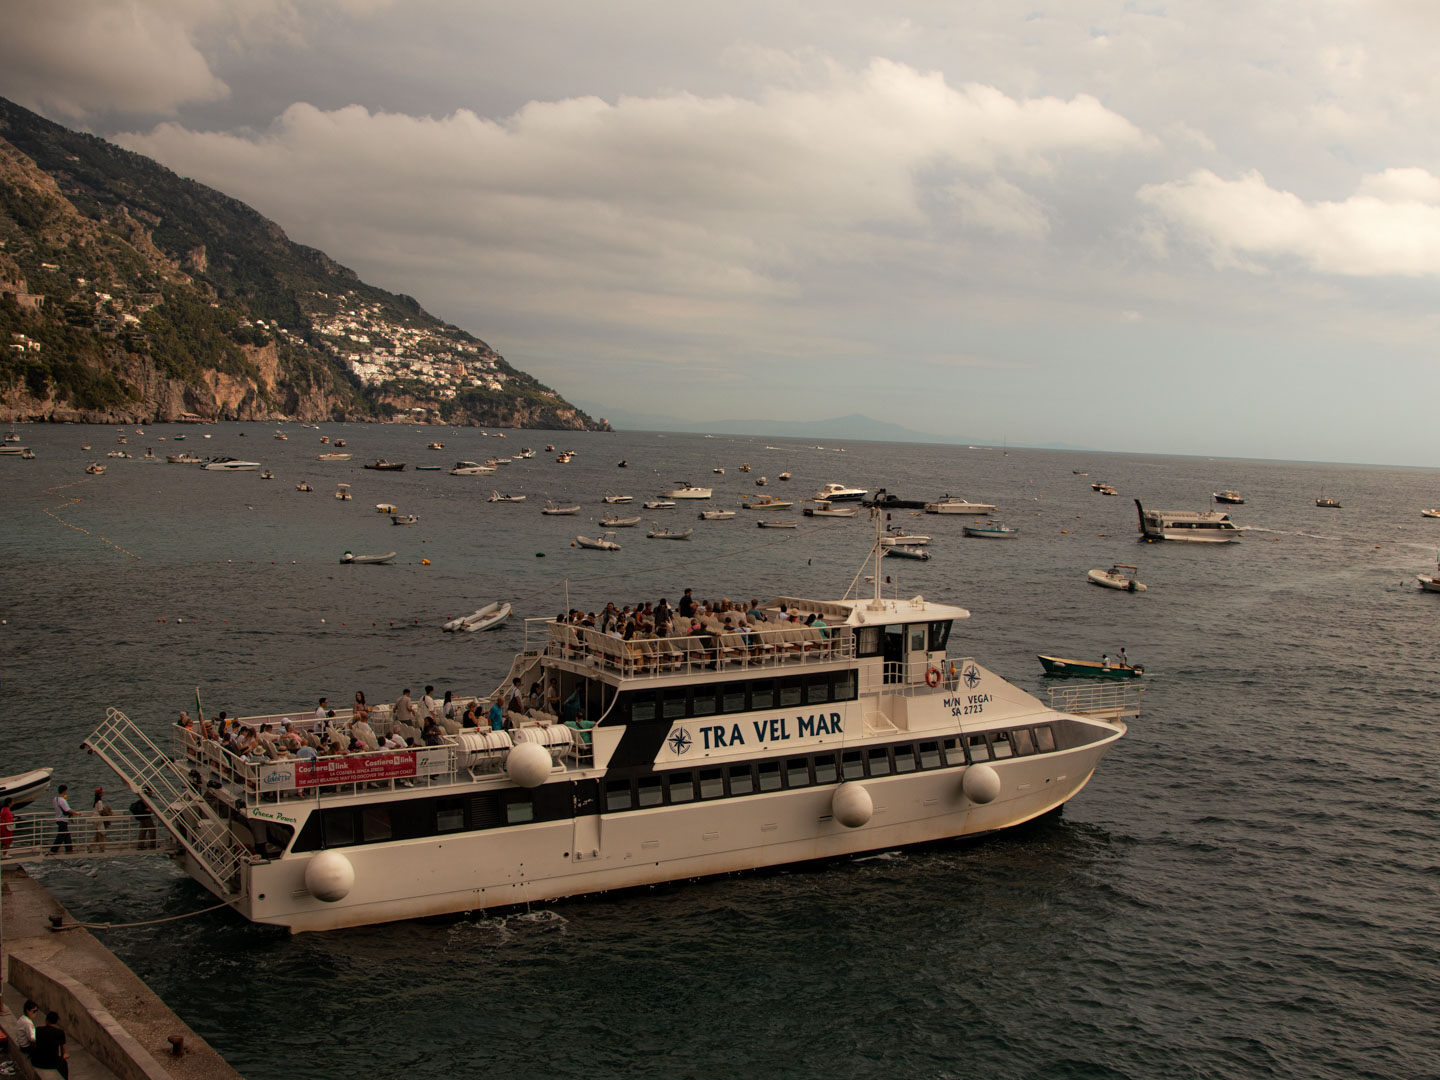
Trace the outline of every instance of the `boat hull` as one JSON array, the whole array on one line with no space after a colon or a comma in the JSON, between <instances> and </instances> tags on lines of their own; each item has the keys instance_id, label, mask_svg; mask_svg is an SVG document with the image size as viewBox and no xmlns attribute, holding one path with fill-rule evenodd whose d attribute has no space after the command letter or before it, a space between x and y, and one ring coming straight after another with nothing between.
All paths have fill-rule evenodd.
<instances>
[{"instance_id":1,"label":"boat hull","mask_svg":"<svg viewBox=\"0 0 1440 1080\"><path fill-rule=\"evenodd\" d=\"M1143 666L1122 666L1115 664L1105 665L1099 662L1055 657L1040 655L1039 658L1047 675L1059 677L1079 677L1118 680L1140 678L1143 674Z\"/></svg>"},{"instance_id":2,"label":"boat hull","mask_svg":"<svg viewBox=\"0 0 1440 1080\"><path fill-rule=\"evenodd\" d=\"M852 830L834 821L831 808L837 785L753 795L744 798L610 814L390 844L343 848L355 871L355 885L345 898L331 905L310 897L304 879L309 857L289 858L247 867L249 882L241 913L253 921L282 926L294 932L320 931L421 917L473 911L843 857L993 833L1021 824L1060 807L1086 786L1103 754L1126 730L1118 723L1111 738L1063 753L991 763L1008 795L986 805L973 804L962 794L963 767L864 781L878 812L867 825ZM186 865L196 880L205 880L203 869ZM757 846L754 837L773 837Z\"/></svg>"}]
</instances>

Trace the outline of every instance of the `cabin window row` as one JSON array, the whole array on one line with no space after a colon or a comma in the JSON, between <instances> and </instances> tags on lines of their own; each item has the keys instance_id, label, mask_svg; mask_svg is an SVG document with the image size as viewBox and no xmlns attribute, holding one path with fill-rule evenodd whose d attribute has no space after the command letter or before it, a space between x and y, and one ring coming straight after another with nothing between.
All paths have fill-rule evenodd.
<instances>
[{"instance_id":1,"label":"cabin window row","mask_svg":"<svg viewBox=\"0 0 1440 1080\"><path fill-rule=\"evenodd\" d=\"M635 690L622 693L611 715L611 721L623 723L681 719L849 701L857 697L856 673L854 669L772 678Z\"/></svg>"},{"instance_id":2,"label":"cabin window row","mask_svg":"<svg viewBox=\"0 0 1440 1080\"><path fill-rule=\"evenodd\" d=\"M309 816L291 850L298 852L411 839L494 828L540 820L568 819L574 815L574 801L570 784L559 784L533 791L518 789L363 805L326 808Z\"/></svg>"},{"instance_id":3,"label":"cabin window row","mask_svg":"<svg viewBox=\"0 0 1440 1080\"><path fill-rule=\"evenodd\" d=\"M837 783L842 780L860 780L1054 751L1056 747L1054 733L1047 724L1034 728L1023 728L900 744L824 752L808 756L721 765L606 780L604 790L605 812L624 811Z\"/></svg>"}]
</instances>

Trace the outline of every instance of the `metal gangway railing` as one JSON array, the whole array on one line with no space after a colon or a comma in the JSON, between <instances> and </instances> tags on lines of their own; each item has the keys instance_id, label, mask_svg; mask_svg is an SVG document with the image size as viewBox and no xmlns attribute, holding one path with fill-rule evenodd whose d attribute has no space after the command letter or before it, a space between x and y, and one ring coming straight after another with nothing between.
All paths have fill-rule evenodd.
<instances>
[{"instance_id":1,"label":"metal gangway railing","mask_svg":"<svg viewBox=\"0 0 1440 1080\"><path fill-rule=\"evenodd\" d=\"M249 855L231 839L229 829L191 785L185 772L152 742L139 727L117 709L108 708L106 721L86 739L84 745L98 755L152 810L157 819L213 880L227 900L241 896L244 886L240 867Z\"/></svg>"},{"instance_id":2,"label":"metal gangway railing","mask_svg":"<svg viewBox=\"0 0 1440 1080\"><path fill-rule=\"evenodd\" d=\"M175 847L168 834L162 837L158 834L155 817L148 813L142 818L121 810L107 816L81 811L68 818L68 836L59 832L53 812L36 812L16 814L12 835L0 851L0 864L35 862L54 860L91 860L95 858L173 852Z\"/></svg>"},{"instance_id":3,"label":"metal gangway railing","mask_svg":"<svg viewBox=\"0 0 1440 1080\"><path fill-rule=\"evenodd\" d=\"M1055 710L1074 714L1104 718L1139 717L1143 688L1129 683L1107 683L1103 684L1068 686L1049 689L1049 705Z\"/></svg>"}]
</instances>

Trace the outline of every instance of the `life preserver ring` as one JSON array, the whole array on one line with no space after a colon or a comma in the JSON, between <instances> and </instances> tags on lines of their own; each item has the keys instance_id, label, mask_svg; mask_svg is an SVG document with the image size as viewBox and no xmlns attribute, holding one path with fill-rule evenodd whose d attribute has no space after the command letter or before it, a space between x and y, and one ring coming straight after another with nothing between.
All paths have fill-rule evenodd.
<instances>
[{"instance_id":1,"label":"life preserver ring","mask_svg":"<svg viewBox=\"0 0 1440 1080\"><path fill-rule=\"evenodd\" d=\"M932 666L928 668L925 677L926 685L932 688L938 686L942 678L942 674L938 668Z\"/></svg>"}]
</instances>

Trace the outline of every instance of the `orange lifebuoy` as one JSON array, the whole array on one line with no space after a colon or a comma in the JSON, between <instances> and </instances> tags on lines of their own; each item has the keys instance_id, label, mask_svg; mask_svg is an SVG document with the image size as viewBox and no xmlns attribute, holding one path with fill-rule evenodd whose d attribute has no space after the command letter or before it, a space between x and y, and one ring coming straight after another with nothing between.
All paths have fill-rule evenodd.
<instances>
[{"instance_id":1,"label":"orange lifebuoy","mask_svg":"<svg viewBox=\"0 0 1440 1080\"><path fill-rule=\"evenodd\" d=\"M933 688L939 685L942 677L940 670L932 666L926 672L925 680L928 686Z\"/></svg>"}]
</instances>

